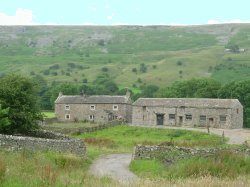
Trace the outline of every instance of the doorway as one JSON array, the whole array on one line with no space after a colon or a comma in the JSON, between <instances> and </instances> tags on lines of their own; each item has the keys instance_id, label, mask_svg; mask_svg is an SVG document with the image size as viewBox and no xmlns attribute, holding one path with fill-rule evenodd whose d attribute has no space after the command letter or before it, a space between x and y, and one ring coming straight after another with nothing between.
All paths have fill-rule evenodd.
<instances>
[{"instance_id":1,"label":"doorway","mask_svg":"<svg viewBox=\"0 0 250 187\"><path fill-rule=\"evenodd\" d=\"M181 126L183 123L183 116L179 116L179 125Z\"/></svg>"},{"instance_id":2,"label":"doorway","mask_svg":"<svg viewBox=\"0 0 250 187\"><path fill-rule=\"evenodd\" d=\"M164 114L156 114L157 121L157 125L163 125L164 121Z\"/></svg>"}]
</instances>

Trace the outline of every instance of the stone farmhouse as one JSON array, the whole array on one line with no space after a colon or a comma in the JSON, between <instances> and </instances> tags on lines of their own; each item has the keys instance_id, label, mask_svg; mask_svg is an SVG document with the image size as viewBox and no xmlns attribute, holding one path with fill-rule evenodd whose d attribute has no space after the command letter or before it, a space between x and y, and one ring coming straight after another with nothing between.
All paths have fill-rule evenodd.
<instances>
[{"instance_id":1,"label":"stone farmhouse","mask_svg":"<svg viewBox=\"0 0 250 187\"><path fill-rule=\"evenodd\" d=\"M86 120L104 123L117 119L125 121L128 123L131 123L132 115L132 102L130 98L130 94L128 93L124 96L111 96L105 95L87 96L82 94L80 95L64 95L60 92L59 95L55 102L55 113L58 121L77 121Z\"/></svg>"},{"instance_id":2,"label":"stone farmhouse","mask_svg":"<svg viewBox=\"0 0 250 187\"><path fill-rule=\"evenodd\" d=\"M155 125L178 126L185 126L194 127L198 126L205 127L208 125L215 128L243 128L243 108L240 102L236 99L202 99L196 98L192 99L184 98L140 98L135 102L133 103L133 107L132 124L141 125Z\"/></svg>"},{"instance_id":3,"label":"stone farmhouse","mask_svg":"<svg viewBox=\"0 0 250 187\"><path fill-rule=\"evenodd\" d=\"M124 96L119 96L97 95L93 96L79 95L76 96L64 95L60 93L55 102L55 113L58 120L63 122L70 121L77 121L86 120L104 123L118 119L136 125L149 125L154 126L158 125L173 126L205 127L209 126L216 128L243 128L243 108L240 102L236 99L214 99L192 98L193 99L185 98L140 98L132 104L129 92Z\"/></svg>"}]
</instances>

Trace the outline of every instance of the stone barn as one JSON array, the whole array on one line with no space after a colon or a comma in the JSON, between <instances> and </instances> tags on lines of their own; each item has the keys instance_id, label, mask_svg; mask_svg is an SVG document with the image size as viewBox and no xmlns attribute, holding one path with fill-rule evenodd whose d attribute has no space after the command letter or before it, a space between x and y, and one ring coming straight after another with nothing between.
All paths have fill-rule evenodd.
<instances>
[{"instance_id":1,"label":"stone barn","mask_svg":"<svg viewBox=\"0 0 250 187\"><path fill-rule=\"evenodd\" d=\"M121 120L126 122L131 123L132 113L132 103L130 98L130 94L128 93L124 96L119 96L97 95L93 96L79 95L63 95L61 92L55 102L55 113L58 120L63 122L72 121L77 121L86 120L104 123L114 120Z\"/></svg>"},{"instance_id":2,"label":"stone barn","mask_svg":"<svg viewBox=\"0 0 250 187\"><path fill-rule=\"evenodd\" d=\"M215 128L243 128L243 108L240 102L236 99L212 99L192 98L194 99L186 98L139 98L133 105L132 124L137 125L153 125L178 126L201 127L205 127L208 125Z\"/></svg>"}]
</instances>

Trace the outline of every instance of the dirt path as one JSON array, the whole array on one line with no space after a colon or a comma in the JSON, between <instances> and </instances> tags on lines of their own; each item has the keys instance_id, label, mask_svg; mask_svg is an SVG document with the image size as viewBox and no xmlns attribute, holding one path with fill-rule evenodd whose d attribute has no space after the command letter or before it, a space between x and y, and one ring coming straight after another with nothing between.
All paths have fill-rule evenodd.
<instances>
[{"instance_id":1,"label":"dirt path","mask_svg":"<svg viewBox=\"0 0 250 187\"><path fill-rule=\"evenodd\" d=\"M107 155L96 160L93 164L90 169L90 174L101 177L103 176L107 176L119 181L119 182L124 183L128 183L136 181L138 178L137 176L132 173L129 169L129 165L131 161L132 157L132 154L110 154L112 155Z\"/></svg>"}]
</instances>

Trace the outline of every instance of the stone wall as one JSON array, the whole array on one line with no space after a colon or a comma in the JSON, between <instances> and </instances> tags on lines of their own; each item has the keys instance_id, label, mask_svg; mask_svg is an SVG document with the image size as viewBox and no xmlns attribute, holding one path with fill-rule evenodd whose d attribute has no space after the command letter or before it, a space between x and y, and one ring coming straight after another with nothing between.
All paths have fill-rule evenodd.
<instances>
[{"instance_id":1,"label":"stone wall","mask_svg":"<svg viewBox=\"0 0 250 187\"><path fill-rule=\"evenodd\" d=\"M84 143L83 140L76 139L72 139L68 137L61 135L55 134L54 137L55 139L44 138L40 138L23 136L18 136L6 135L0 134L0 147L5 148L9 150L20 150L25 149L29 150L42 151L48 151L46 150L62 153L70 153L75 154L79 156L84 156L86 152L86 148ZM53 133L45 132L45 136L44 134L43 137L48 137L52 138ZM42 132L39 132L41 137Z\"/></svg>"},{"instance_id":2,"label":"stone wall","mask_svg":"<svg viewBox=\"0 0 250 187\"><path fill-rule=\"evenodd\" d=\"M115 121L112 121L107 124L99 124L96 126L90 127L86 127L70 128L66 128L50 127L49 125L47 126L43 126L43 129L50 130L54 132L65 134L70 134L75 135L85 133L93 132L108 128L119 125L123 124L120 122L122 121L113 120Z\"/></svg>"},{"instance_id":3,"label":"stone wall","mask_svg":"<svg viewBox=\"0 0 250 187\"><path fill-rule=\"evenodd\" d=\"M167 161L172 162L179 159L188 158L192 156L200 156L205 157L213 155L217 152L221 150L223 150L227 151L227 149L206 148L186 148L174 146L159 146L141 145L137 145L134 150L133 159L154 159L159 158L163 156L165 160L169 160ZM237 149L228 149L228 151L232 151L238 153L242 153L250 156L250 148L245 147L247 148Z\"/></svg>"}]
</instances>

